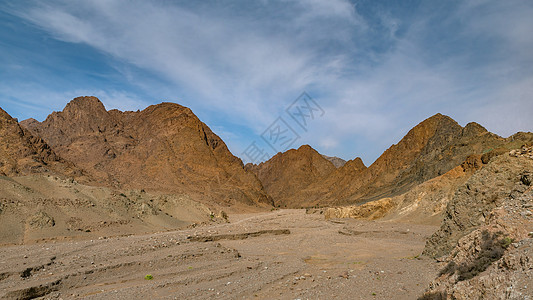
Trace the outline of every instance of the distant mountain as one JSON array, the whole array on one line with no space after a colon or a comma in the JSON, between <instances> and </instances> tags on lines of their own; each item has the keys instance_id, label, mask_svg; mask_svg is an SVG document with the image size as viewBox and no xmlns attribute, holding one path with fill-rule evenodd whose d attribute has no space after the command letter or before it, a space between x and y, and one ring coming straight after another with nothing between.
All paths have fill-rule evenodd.
<instances>
[{"instance_id":1,"label":"distant mountain","mask_svg":"<svg viewBox=\"0 0 533 300\"><path fill-rule=\"evenodd\" d=\"M107 111L102 103L95 97L79 97L67 104L63 111L51 113L42 124L33 120L22 121L23 125L36 135L41 136L58 154L80 166L101 184L122 188L131 188L162 191L192 195L193 199L212 202L223 205L244 204L251 205L272 203L271 198L265 193L259 180L251 173L245 170L241 160L231 154L224 142L193 114L190 109L174 103L161 103L136 112L124 112L116 110Z\"/></svg>"},{"instance_id":2,"label":"distant mountain","mask_svg":"<svg viewBox=\"0 0 533 300\"><path fill-rule=\"evenodd\" d=\"M335 166L329 161L308 145L304 145L297 149L292 149L282 153L278 153L266 162L257 165L247 164L246 168L255 173L262 183L265 189L274 200L275 204L279 206L283 205L298 206L301 201L294 196L302 190L306 188L311 184L324 179L336 170Z\"/></svg>"},{"instance_id":3,"label":"distant mountain","mask_svg":"<svg viewBox=\"0 0 533 300\"><path fill-rule=\"evenodd\" d=\"M346 161L338 157L333 157L325 155L322 155L323 157L329 161L337 168L342 167L346 162Z\"/></svg>"}]
</instances>

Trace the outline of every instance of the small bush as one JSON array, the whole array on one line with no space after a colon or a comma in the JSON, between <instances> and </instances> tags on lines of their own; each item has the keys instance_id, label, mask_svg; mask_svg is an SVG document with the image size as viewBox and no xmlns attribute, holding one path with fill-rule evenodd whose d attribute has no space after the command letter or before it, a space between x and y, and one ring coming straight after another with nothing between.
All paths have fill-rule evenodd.
<instances>
[{"instance_id":1,"label":"small bush","mask_svg":"<svg viewBox=\"0 0 533 300\"><path fill-rule=\"evenodd\" d=\"M508 237L504 237L500 242L502 247L503 248L505 249L509 247L514 241L513 239Z\"/></svg>"},{"instance_id":2,"label":"small bush","mask_svg":"<svg viewBox=\"0 0 533 300\"><path fill-rule=\"evenodd\" d=\"M143 278L146 280L152 280L153 278L154 277L150 274L148 274Z\"/></svg>"}]
</instances>

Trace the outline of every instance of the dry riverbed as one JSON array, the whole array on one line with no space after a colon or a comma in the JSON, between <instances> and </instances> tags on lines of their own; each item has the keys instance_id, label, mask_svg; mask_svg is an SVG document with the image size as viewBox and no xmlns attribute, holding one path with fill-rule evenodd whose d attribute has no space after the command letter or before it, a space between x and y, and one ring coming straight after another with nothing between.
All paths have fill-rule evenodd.
<instances>
[{"instance_id":1,"label":"dry riverbed","mask_svg":"<svg viewBox=\"0 0 533 300\"><path fill-rule=\"evenodd\" d=\"M9 299L39 297L46 299L189 299L193 298L244 299L416 299L436 275L439 267L433 260L417 257L422 251L427 237L438 229L434 226L346 219L325 220L320 214L306 214L304 210L280 210L272 212L230 216L231 223L219 224L184 230L144 235L117 237L103 237L93 240L62 242L53 241L23 246L7 246L0 248L0 297ZM144 279L149 273L154 279Z\"/></svg>"}]
</instances>

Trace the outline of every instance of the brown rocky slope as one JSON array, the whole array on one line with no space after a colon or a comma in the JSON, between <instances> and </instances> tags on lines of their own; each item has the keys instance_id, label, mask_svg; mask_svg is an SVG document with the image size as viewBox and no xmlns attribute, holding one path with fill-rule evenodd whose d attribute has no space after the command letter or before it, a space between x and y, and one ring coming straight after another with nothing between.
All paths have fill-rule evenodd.
<instances>
[{"instance_id":1,"label":"brown rocky slope","mask_svg":"<svg viewBox=\"0 0 533 300\"><path fill-rule=\"evenodd\" d=\"M411 189L407 192L397 196L392 197L388 197L358 205L328 208L324 212L326 219L335 218L345 218L368 219L372 220L379 219L390 221L420 224L440 225L443 213L448 203L452 198L457 187L464 183L474 172L482 167L483 163L480 155L470 155L461 165L454 168L444 174L420 184Z\"/></svg>"},{"instance_id":2,"label":"brown rocky slope","mask_svg":"<svg viewBox=\"0 0 533 300\"><path fill-rule=\"evenodd\" d=\"M102 103L95 97L80 97L73 100L60 112L54 112L41 123L31 120L20 122L35 134L40 136L61 156L73 162L85 170L101 184L121 188L130 188L162 191L188 195L196 200L228 206L238 204L252 205L272 203L271 199L264 191L261 184L255 175L245 170L241 160L231 154L223 141L192 113L191 109L172 103L164 103L151 106L141 111L133 112L123 112L116 110L107 111Z\"/></svg>"},{"instance_id":3,"label":"brown rocky slope","mask_svg":"<svg viewBox=\"0 0 533 300\"><path fill-rule=\"evenodd\" d=\"M458 240L486 223L492 211L497 207L501 206L504 202L513 201L524 193L530 185L533 169L533 160L525 158L517 158L511 157L507 154L495 158L487 165L470 177L466 183L458 187L453 197L447 206L441 227L427 242L424 254L434 257L439 257L449 254L456 244Z\"/></svg>"}]
</instances>

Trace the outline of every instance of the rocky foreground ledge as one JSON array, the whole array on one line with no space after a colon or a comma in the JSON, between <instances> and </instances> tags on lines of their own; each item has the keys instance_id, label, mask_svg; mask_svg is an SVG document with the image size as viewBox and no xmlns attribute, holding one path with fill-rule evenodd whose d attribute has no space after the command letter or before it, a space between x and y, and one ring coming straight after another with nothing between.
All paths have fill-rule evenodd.
<instances>
[{"instance_id":1,"label":"rocky foreground ledge","mask_svg":"<svg viewBox=\"0 0 533 300\"><path fill-rule=\"evenodd\" d=\"M428 241L424 253L435 256L444 255L439 258L445 265L436 279L432 281L422 299L533 299L533 160L531 159L532 147L524 147L520 150L511 151L509 155L503 155L475 174L462 186L457 191L455 196L448 205L442 227Z\"/></svg>"}]
</instances>

